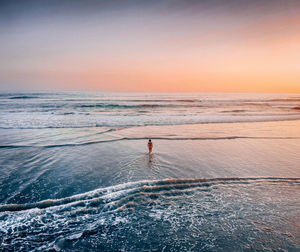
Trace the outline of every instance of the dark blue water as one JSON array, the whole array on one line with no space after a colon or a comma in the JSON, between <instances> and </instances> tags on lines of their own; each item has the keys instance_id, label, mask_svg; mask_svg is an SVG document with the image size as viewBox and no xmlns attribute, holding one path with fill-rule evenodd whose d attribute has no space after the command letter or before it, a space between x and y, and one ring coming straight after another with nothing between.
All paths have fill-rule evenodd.
<instances>
[{"instance_id":1,"label":"dark blue water","mask_svg":"<svg viewBox=\"0 0 300 252\"><path fill-rule=\"evenodd\" d=\"M295 95L215 94L131 94L63 93L0 94L0 250L7 251L152 251L300 251L300 231L300 130L299 97ZM154 153L151 157L147 153L147 138L153 138Z\"/></svg>"}]
</instances>

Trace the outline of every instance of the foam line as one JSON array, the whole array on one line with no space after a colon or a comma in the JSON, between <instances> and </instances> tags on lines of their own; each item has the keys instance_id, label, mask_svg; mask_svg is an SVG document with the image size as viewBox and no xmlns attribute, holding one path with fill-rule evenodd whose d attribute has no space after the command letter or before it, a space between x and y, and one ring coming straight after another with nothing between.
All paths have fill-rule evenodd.
<instances>
[{"instance_id":1,"label":"foam line","mask_svg":"<svg viewBox=\"0 0 300 252\"><path fill-rule=\"evenodd\" d=\"M300 139L300 137L259 137L239 136L217 137L194 137L189 138L185 137L176 137L172 138L162 137L154 137L151 136L147 137L139 137L135 138L123 137L114 139L106 140L93 141L81 143L64 144L48 145L0 145L0 149L3 148L11 149L18 148L50 148L67 147L82 146L96 144L102 143L117 142L127 140L127 141L138 140L146 140L150 139L157 140L169 140L173 141L190 140L203 140L201 141L210 140L225 140L246 139L267 139L265 140L272 139Z\"/></svg>"},{"instance_id":2,"label":"foam line","mask_svg":"<svg viewBox=\"0 0 300 252\"><path fill-rule=\"evenodd\" d=\"M300 177L289 178L279 177L237 177L233 178L210 178L188 179L175 179L153 180L147 180L135 182L131 182L108 187L104 188L100 188L92 191L60 199L49 199L38 202L25 204L4 204L0 205L0 212L9 211L19 211L37 208L41 209L58 206L72 206L89 204L100 205L110 204L117 205L114 203L125 201L124 198L132 199L136 194L143 193L158 193L166 191L181 190L197 187L207 187L218 184L249 183L261 182L282 183L300 183Z\"/></svg>"},{"instance_id":3,"label":"foam line","mask_svg":"<svg viewBox=\"0 0 300 252\"><path fill-rule=\"evenodd\" d=\"M240 123L252 123L261 122L296 121L300 120L300 116L299 111L298 113L280 114L275 115L267 114L259 114L255 115L249 114L240 114L233 117L228 117L227 118L226 113L222 113L224 117L220 117L217 121L216 118L204 120L198 119L191 121L187 121L168 123L150 123L146 122L139 124L131 124L131 123L119 125L111 125L106 123L102 124L97 123L89 125L83 125L71 126L67 125L51 126L9 126L10 125L5 126L1 125L0 128L4 130L11 129L70 129L85 128L108 127L125 127L123 128L132 127L155 126L162 126L185 125L192 125L205 124ZM291 109L296 113L297 109ZM254 116L254 118L250 117Z\"/></svg>"}]
</instances>

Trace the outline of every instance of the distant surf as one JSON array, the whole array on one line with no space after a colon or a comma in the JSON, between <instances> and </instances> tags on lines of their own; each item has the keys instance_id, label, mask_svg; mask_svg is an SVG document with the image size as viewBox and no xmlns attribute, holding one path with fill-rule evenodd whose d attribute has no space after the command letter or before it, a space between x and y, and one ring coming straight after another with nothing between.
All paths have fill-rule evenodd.
<instances>
[{"instance_id":1,"label":"distant surf","mask_svg":"<svg viewBox=\"0 0 300 252\"><path fill-rule=\"evenodd\" d=\"M62 92L54 93L2 93L0 101L0 128L11 129L66 128L101 127L121 127L155 125L173 125L213 123L271 121L294 120L300 120L299 106L300 102L299 96L287 94L211 94L207 93L185 94L158 94L104 93ZM29 113L34 115L34 121L28 118Z\"/></svg>"}]
</instances>

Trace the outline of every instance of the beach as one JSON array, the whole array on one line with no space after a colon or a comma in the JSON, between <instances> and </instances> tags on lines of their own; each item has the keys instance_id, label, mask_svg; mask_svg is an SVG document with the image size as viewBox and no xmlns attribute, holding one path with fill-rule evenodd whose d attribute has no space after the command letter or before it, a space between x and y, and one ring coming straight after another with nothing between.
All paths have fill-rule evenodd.
<instances>
[{"instance_id":1,"label":"beach","mask_svg":"<svg viewBox=\"0 0 300 252\"><path fill-rule=\"evenodd\" d=\"M79 251L86 249L136 251L148 250L169 251L227 251L280 250L296 251L300 249L300 201L300 96L287 94L194 94L98 93L72 92L46 93L3 93L0 97L0 142L0 248L6 250L48 250ZM148 154L147 145L148 139L153 139L153 155Z\"/></svg>"}]
</instances>

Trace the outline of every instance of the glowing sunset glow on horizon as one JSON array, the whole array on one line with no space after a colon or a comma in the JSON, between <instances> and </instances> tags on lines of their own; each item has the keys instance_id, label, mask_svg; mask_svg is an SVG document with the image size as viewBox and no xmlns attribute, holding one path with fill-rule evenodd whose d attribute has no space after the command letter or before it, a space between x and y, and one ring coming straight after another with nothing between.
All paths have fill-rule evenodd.
<instances>
[{"instance_id":1,"label":"glowing sunset glow on horizon","mask_svg":"<svg viewBox=\"0 0 300 252\"><path fill-rule=\"evenodd\" d=\"M85 5L79 1L52 1L42 5L35 1L30 4L2 4L0 28L0 90L85 90L118 91L175 92L275 92L300 93L300 4L296 1L256 1L231 1L204 1L200 3L175 1L154 1L150 3L143 1L126 1L110 4L99 1L90 1Z\"/></svg>"}]
</instances>

